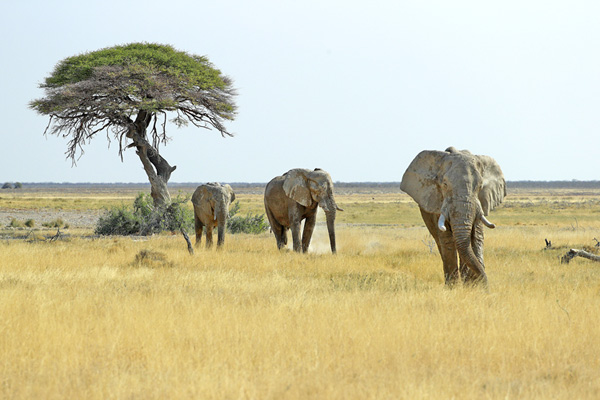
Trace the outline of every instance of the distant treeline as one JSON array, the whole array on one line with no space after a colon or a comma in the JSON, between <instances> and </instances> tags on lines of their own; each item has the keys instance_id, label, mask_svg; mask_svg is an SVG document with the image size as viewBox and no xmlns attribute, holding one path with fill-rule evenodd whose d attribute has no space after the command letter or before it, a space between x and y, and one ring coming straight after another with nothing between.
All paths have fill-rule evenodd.
<instances>
[{"instance_id":1,"label":"distant treeline","mask_svg":"<svg viewBox=\"0 0 600 400\"><path fill-rule=\"evenodd\" d=\"M600 181L581 181L573 180L571 181L507 181L507 188L510 189L512 188L529 189L600 189ZM400 186L400 182L335 182L335 188L350 188L354 187L365 188L399 188Z\"/></svg>"},{"instance_id":2,"label":"distant treeline","mask_svg":"<svg viewBox=\"0 0 600 400\"><path fill-rule=\"evenodd\" d=\"M600 189L600 181L584 181L572 180L570 181L507 181L507 188L524 189ZM67 188L86 187L96 187L145 188L150 187L149 183L65 183L44 182L40 183L22 183L23 187ZM400 190L400 182L335 182L335 188L359 188L392 189ZM245 188L253 188L266 186L266 182L220 182L223 183L229 183L232 187ZM190 182L180 183L174 182L169 184L170 188L194 187L207 182Z\"/></svg>"},{"instance_id":3,"label":"distant treeline","mask_svg":"<svg viewBox=\"0 0 600 400\"><path fill-rule=\"evenodd\" d=\"M581 181L574 180L570 181L507 181L507 188L532 189L596 189L600 188L600 181Z\"/></svg>"}]
</instances>

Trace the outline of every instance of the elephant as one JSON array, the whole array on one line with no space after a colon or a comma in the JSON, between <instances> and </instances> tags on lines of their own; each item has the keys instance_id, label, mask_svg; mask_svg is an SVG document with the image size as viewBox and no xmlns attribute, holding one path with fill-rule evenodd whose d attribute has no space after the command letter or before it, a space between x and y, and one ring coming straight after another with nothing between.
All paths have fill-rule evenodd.
<instances>
[{"instance_id":1,"label":"elephant","mask_svg":"<svg viewBox=\"0 0 600 400\"><path fill-rule=\"evenodd\" d=\"M194 214L196 238L195 246L200 246L203 229L206 226L206 248L212 247L213 241L212 234L213 228L218 226L218 234L217 247L219 248L224 244L224 240L226 228L226 223L229 212L229 206L235 199L235 195L230 185L226 184L222 185L218 183L208 183L197 187L191 199L194 209Z\"/></svg>"},{"instance_id":2,"label":"elephant","mask_svg":"<svg viewBox=\"0 0 600 400\"><path fill-rule=\"evenodd\" d=\"M443 262L445 282L446 286L452 286L461 278L463 283L480 284L487 287L487 276L485 272L483 252L484 238L484 227L496 228L486 217L492 209L501 203L506 195L506 183L500 167L493 158L483 155L474 155L467 150L460 151L450 146L445 152L425 150L419 153L408 167L403 176L400 188L409 195L418 203L423 220L436 243ZM458 252L460 263L456 260Z\"/></svg>"},{"instance_id":3,"label":"elephant","mask_svg":"<svg viewBox=\"0 0 600 400\"><path fill-rule=\"evenodd\" d=\"M315 225L317 213L317 206L321 207L325 212L331 250L334 255L336 251L336 240L334 223L336 216L336 211L343 211L335 202L333 192L333 183L329 174L324 170L317 168L313 170L299 168L290 170L284 174L274 178L266 185L264 197L265 210L279 249L287 245L287 230L291 228L293 243L293 250L297 252L307 252ZM300 234L301 220L305 220L302 238Z\"/></svg>"}]
</instances>

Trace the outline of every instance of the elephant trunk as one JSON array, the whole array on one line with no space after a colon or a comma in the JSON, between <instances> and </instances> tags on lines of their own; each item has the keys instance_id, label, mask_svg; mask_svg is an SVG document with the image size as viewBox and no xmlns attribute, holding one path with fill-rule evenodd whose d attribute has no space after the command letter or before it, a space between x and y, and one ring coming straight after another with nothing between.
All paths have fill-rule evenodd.
<instances>
[{"instance_id":1,"label":"elephant trunk","mask_svg":"<svg viewBox=\"0 0 600 400\"><path fill-rule=\"evenodd\" d=\"M336 252L336 245L335 228L334 224L336 216L336 210L334 207L333 210L325 213L326 215L326 219L327 227L329 235L330 245L332 253L335 254Z\"/></svg>"},{"instance_id":2,"label":"elephant trunk","mask_svg":"<svg viewBox=\"0 0 600 400\"><path fill-rule=\"evenodd\" d=\"M457 249L461 262L464 262L469 269L473 277L473 281L482 283L487 286L487 275L486 277L484 266L480 259L474 253L472 245L473 223L477 223L477 221L470 221L467 223L452 227L454 237ZM467 277L463 277L464 280Z\"/></svg>"},{"instance_id":3,"label":"elephant trunk","mask_svg":"<svg viewBox=\"0 0 600 400\"><path fill-rule=\"evenodd\" d=\"M337 211L343 211L336 203L334 199L332 193L331 195L321 200L319 203L321 207L324 211L326 216L327 229L328 229L331 250L334 255L336 252L336 245L335 228L335 224L334 226Z\"/></svg>"}]
</instances>

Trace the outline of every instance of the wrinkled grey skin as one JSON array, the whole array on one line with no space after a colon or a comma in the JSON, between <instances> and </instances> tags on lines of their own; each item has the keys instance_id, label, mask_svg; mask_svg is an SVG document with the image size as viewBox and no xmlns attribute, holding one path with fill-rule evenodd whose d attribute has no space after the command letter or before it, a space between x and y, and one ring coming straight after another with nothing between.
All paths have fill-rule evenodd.
<instances>
[{"instance_id":1,"label":"wrinkled grey skin","mask_svg":"<svg viewBox=\"0 0 600 400\"><path fill-rule=\"evenodd\" d=\"M292 229L293 250L297 252L307 252L316 221L317 206L321 207L325 213L331 248L332 253L336 253L336 241L334 224L337 210L342 211L335 202L333 192L333 183L329 174L325 171L317 168L313 171L306 169L293 169L282 175L274 178L266 185L264 200L266 212L279 249L287 245L287 230ZM305 220L302 236L300 236L301 220Z\"/></svg>"},{"instance_id":2,"label":"wrinkled grey skin","mask_svg":"<svg viewBox=\"0 0 600 400\"><path fill-rule=\"evenodd\" d=\"M193 195L191 200L194 206L194 212L196 239L195 243L196 247L200 246L203 228L206 227L206 247L210 248L213 243L212 232L214 228L218 226L218 237L217 246L220 247L224 244L224 240L226 228L226 222L229 212L229 206L235 199L235 195L229 184L222 185L218 183L208 183L197 187Z\"/></svg>"},{"instance_id":3,"label":"wrinkled grey skin","mask_svg":"<svg viewBox=\"0 0 600 400\"><path fill-rule=\"evenodd\" d=\"M483 254L484 234L484 225L490 228L496 227L485 218L491 210L501 203L506 194L506 186L503 174L498 164L490 156L474 155L466 150L459 151L452 147L444 151L422 151L411 163L404 174L400 188L411 196L418 204L425 224L435 240L442 259L446 285L452 285L459 280L459 272L464 283L479 283L487 285Z\"/></svg>"}]
</instances>

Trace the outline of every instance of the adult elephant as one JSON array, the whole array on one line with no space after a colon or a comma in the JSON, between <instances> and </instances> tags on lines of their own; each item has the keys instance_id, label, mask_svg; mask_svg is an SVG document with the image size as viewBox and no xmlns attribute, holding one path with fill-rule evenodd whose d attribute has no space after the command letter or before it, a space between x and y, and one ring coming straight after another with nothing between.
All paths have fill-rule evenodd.
<instances>
[{"instance_id":1,"label":"adult elephant","mask_svg":"<svg viewBox=\"0 0 600 400\"><path fill-rule=\"evenodd\" d=\"M483 255L484 233L483 226L490 228L496 227L485 218L491 210L501 203L506 194L506 186L503 174L495 160L488 156L471 154L468 150L457 151L453 146L443 151L423 151L416 156L403 175L401 189L407 193L418 203L422 217L429 231L434 238L442 259L446 286L454 284L460 276L465 283L469 282L487 284ZM457 252L460 260L458 265Z\"/></svg>"},{"instance_id":2,"label":"adult elephant","mask_svg":"<svg viewBox=\"0 0 600 400\"><path fill-rule=\"evenodd\" d=\"M194 207L194 214L196 238L195 246L200 246L202 234L204 226L206 229L206 247L210 248L213 243L212 232L214 228L218 226L218 235L217 246L221 247L224 242L226 227L226 223L229 212L229 206L235 199L235 195L230 185L226 184L222 185L218 183L207 183L196 188L191 200Z\"/></svg>"},{"instance_id":3,"label":"adult elephant","mask_svg":"<svg viewBox=\"0 0 600 400\"><path fill-rule=\"evenodd\" d=\"M316 222L317 206L321 207L325 213L331 248L332 253L336 253L336 241L334 224L336 216L336 211L343 211L335 202L333 192L333 183L329 174L323 170L318 168L314 170L304 169L293 169L281 176L275 177L267 184L264 197L265 209L279 249L287 245L287 230L292 229L293 250L297 252L307 252ZM300 234L301 220L305 220L302 238Z\"/></svg>"}]
</instances>

